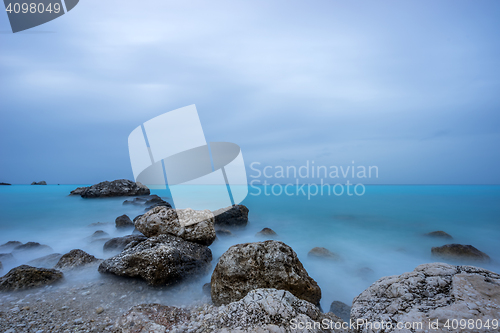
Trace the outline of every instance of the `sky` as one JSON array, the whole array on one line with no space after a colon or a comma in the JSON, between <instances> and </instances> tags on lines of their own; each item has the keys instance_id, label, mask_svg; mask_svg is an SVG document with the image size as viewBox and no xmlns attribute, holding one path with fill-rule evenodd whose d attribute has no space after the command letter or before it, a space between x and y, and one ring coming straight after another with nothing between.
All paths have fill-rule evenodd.
<instances>
[{"instance_id":1,"label":"sky","mask_svg":"<svg viewBox=\"0 0 500 333\"><path fill-rule=\"evenodd\" d=\"M0 182L23 184L41 180L54 184L91 184L105 180L133 178L126 139L132 130L149 119L176 108L196 104L207 142L228 141L241 146L249 177L254 173L249 164L257 162L261 166L301 166L312 160L316 165L337 166L377 166L380 175L364 182L378 184L500 184L500 2L496 0L386 1L295 0L199 1L144 0L139 2L82 0L72 11L49 23L15 34L11 32L6 13L0 13Z\"/></svg>"}]
</instances>

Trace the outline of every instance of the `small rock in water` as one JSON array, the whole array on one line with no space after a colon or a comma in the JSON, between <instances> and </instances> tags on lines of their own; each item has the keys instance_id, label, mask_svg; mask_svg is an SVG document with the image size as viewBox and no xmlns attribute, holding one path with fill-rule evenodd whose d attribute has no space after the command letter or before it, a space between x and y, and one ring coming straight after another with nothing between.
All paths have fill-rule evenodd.
<instances>
[{"instance_id":1,"label":"small rock in water","mask_svg":"<svg viewBox=\"0 0 500 333\"><path fill-rule=\"evenodd\" d=\"M134 226L134 224L130 218L125 214L116 218L115 223L116 228L133 228Z\"/></svg>"},{"instance_id":2,"label":"small rock in water","mask_svg":"<svg viewBox=\"0 0 500 333\"><path fill-rule=\"evenodd\" d=\"M64 269L70 269L84 266L92 263L96 263L100 261L100 260L89 254L79 249L74 249L69 252L61 257L61 258L55 266L55 268Z\"/></svg>"},{"instance_id":3,"label":"small rock in water","mask_svg":"<svg viewBox=\"0 0 500 333\"><path fill-rule=\"evenodd\" d=\"M323 247L315 247L308 252L308 256L318 258L331 260L336 261L340 260L340 256L339 255L334 253Z\"/></svg>"},{"instance_id":4,"label":"small rock in water","mask_svg":"<svg viewBox=\"0 0 500 333\"><path fill-rule=\"evenodd\" d=\"M443 231L434 231L432 232L426 233L425 236L436 238L451 239L453 239L453 237L447 233Z\"/></svg>"},{"instance_id":5,"label":"small rock in water","mask_svg":"<svg viewBox=\"0 0 500 333\"><path fill-rule=\"evenodd\" d=\"M269 228L265 227L267 228L264 228L259 232L255 235L258 237L270 237L277 236L277 233L273 230Z\"/></svg>"},{"instance_id":6,"label":"small rock in water","mask_svg":"<svg viewBox=\"0 0 500 333\"><path fill-rule=\"evenodd\" d=\"M488 262L490 261L490 257L476 248L471 245L452 244L448 244L440 247L433 247L431 250L432 255L441 258L450 260L467 261Z\"/></svg>"}]
</instances>

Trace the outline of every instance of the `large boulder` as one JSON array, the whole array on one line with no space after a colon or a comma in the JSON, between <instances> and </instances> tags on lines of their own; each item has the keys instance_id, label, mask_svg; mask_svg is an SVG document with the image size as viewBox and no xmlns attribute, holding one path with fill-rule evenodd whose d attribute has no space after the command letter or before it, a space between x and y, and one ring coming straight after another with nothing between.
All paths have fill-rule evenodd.
<instances>
[{"instance_id":1,"label":"large boulder","mask_svg":"<svg viewBox=\"0 0 500 333\"><path fill-rule=\"evenodd\" d=\"M431 251L432 255L439 258L446 259L454 261L485 262L490 262L490 257L476 248L470 245L452 244L448 244L440 247L432 247Z\"/></svg>"},{"instance_id":2,"label":"large boulder","mask_svg":"<svg viewBox=\"0 0 500 333\"><path fill-rule=\"evenodd\" d=\"M179 281L191 276L207 272L211 265L212 253L208 247L198 244L186 241L178 237L167 234L163 234L148 239L133 246L129 245L121 253L102 262L99 267L99 272L143 279L151 285L168 285Z\"/></svg>"},{"instance_id":3,"label":"large boulder","mask_svg":"<svg viewBox=\"0 0 500 333\"><path fill-rule=\"evenodd\" d=\"M248 216L249 210L246 206L242 205L234 205L214 211L213 213L215 217L215 226L246 226L248 222Z\"/></svg>"},{"instance_id":4,"label":"large boulder","mask_svg":"<svg viewBox=\"0 0 500 333\"><path fill-rule=\"evenodd\" d=\"M123 228L133 228L134 226L134 224L130 218L125 214L123 214L115 219L115 224L116 228L120 229Z\"/></svg>"},{"instance_id":5,"label":"large boulder","mask_svg":"<svg viewBox=\"0 0 500 333\"><path fill-rule=\"evenodd\" d=\"M47 185L46 181L40 181L38 182L32 182L31 185Z\"/></svg>"},{"instance_id":6,"label":"large boulder","mask_svg":"<svg viewBox=\"0 0 500 333\"><path fill-rule=\"evenodd\" d=\"M0 280L0 291L11 291L32 288L43 286L55 283L63 278L63 274L61 272L54 269L37 268L26 265L22 265L12 269L4 276Z\"/></svg>"},{"instance_id":7,"label":"large boulder","mask_svg":"<svg viewBox=\"0 0 500 333\"><path fill-rule=\"evenodd\" d=\"M208 246L213 243L216 237L213 214L209 210L197 211L190 209L171 209L166 207L158 206L147 212L135 221L135 228L147 237L156 236L162 234L168 234L180 237L186 240Z\"/></svg>"},{"instance_id":8,"label":"large boulder","mask_svg":"<svg viewBox=\"0 0 500 333\"><path fill-rule=\"evenodd\" d=\"M96 264L101 260L79 249L75 249L67 253L62 256L54 267L54 268L59 269L68 269L79 268L93 263Z\"/></svg>"},{"instance_id":9,"label":"large boulder","mask_svg":"<svg viewBox=\"0 0 500 333\"><path fill-rule=\"evenodd\" d=\"M471 266L455 266L441 263L419 265L414 271L397 276L391 276L382 278L376 282L354 299L351 311L351 321L358 321L394 323L394 327L376 330L366 326L359 326L354 329L355 333L388 332L425 332L446 332L450 331L444 326L447 322L451 327L453 319L457 324L462 320L480 321L484 324L488 319L491 325L492 319L498 319L500 315L500 275L487 270ZM396 330L395 322L406 323L413 325L422 325L423 329L407 330ZM492 332L492 330L475 326L466 332ZM437 320L439 326L429 329L429 322L436 323Z\"/></svg>"},{"instance_id":10,"label":"large boulder","mask_svg":"<svg viewBox=\"0 0 500 333\"><path fill-rule=\"evenodd\" d=\"M57 253L53 253L30 261L27 264L30 266L44 268L51 268L55 266L61 258L62 254Z\"/></svg>"},{"instance_id":11,"label":"large boulder","mask_svg":"<svg viewBox=\"0 0 500 333\"><path fill-rule=\"evenodd\" d=\"M149 195L150 191L147 187L138 182L134 182L129 180L123 179L111 181L106 181L87 187L82 188L82 187L76 189L69 194L72 195L80 195L84 198L113 197L122 196L132 196Z\"/></svg>"},{"instance_id":12,"label":"large boulder","mask_svg":"<svg viewBox=\"0 0 500 333\"><path fill-rule=\"evenodd\" d=\"M134 307L116 321L116 327L123 333L175 332L180 333L190 332L195 333L271 333L312 332L347 333L346 329L334 329L334 327L349 326L332 313L323 313L314 305L296 297L288 291L273 289L257 289L249 292L245 297L240 300L221 307L206 305L200 308L196 308L191 311L157 304L145 304Z\"/></svg>"},{"instance_id":13,"label":"large boulder","mask_svg":"<svg viewBox=\"0 0 500 333\"><path fill-rule=\"evenodd\" d=\"M321 291L318 285L308 274L292 248L281 241L270 241L241 244L230 247L220 258L211 278L211 293L214 304L218 305L225 304L242 299L249 291L260 288L273 288L287 290L298 297L319 306Z\"/></svg>"},{"instance_id":14,"label":"large boulder","mask_svg":"<svg viewBox=\"0 0 500 333\"><path fill-rule=\"evenodd\" d=\"M135 246L136 245L141 242L146 240L148 238L144 236L138 234L136 235L129 235L122 237L113 238L107 241L103 246L103 250L106 251L121 251L127 247L129 245Z\"/></svg>"}]
</instances>

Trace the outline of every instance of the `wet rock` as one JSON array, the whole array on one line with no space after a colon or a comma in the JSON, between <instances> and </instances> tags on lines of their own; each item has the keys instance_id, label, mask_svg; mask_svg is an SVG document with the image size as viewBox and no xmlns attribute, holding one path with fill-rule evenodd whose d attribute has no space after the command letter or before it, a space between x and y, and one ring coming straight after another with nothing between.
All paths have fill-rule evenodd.
<instances>
[{"instance_id":1,"label":"wet rock","mask_svg":"<svg viewBox=\"0 0 500 333\"><path fill-rule=\"evenodd\" d=\"M130 196L149 195L150 191L147 187L138 182L133 182L129 180L123 179L111 181L106 181L93 185L89 187L82 188L78 188L71 192L70 195L80 195L84 198L113 197L120 196Z\"/></svg>"},{"instance_id":2,"label":"wet rock","mask_svg":"<svg viewBox=\"0 0 500 333\"><path fill-rule=\"evenodd\" d=\"M105 251L121 251L127 247L128 246L132 247L147 239L148 238L142 235L126 235L128 236L113 238L109 240L104 244L103 249Z\"/></svg>"},{"instance_id":3,"label":"wet rock","mask_svg":"<svg viewBox=\"0 0 500 333\"><path fill-rule=\"evenodd\" d=\"M189 311L174 307L157 304L141 304L134 307L117 320L116 325L122 333L162 333L171 329L174 325L188 322L191 318Z\"/></svg>"},{"instance_id":4,"label":"wet rock","mask_svg":"<svg viewBox=\"0 0 500 333\"><path fill-rule=\"evenodd\" d=\"M263 228L263 229L255 235L258 237L272 237L277 236L277 233L271 229L269 228Z\"/></svg>"},{"instance_id":5,"label":"wet rock","mask_svg":"<svg viewBox=\"0 0 500 333\"><path fill-rule=\"evenodd\" d=\"M111 222L94 222L96 223L92 223L87 226L89 227L98 227L105 226L111 224Z\"/></svg>"},{"instance_id":6,"label":"wet rock","mask_svg":"<svg viewBox=\"0 0 500 333\"><path fill-rule=\"evenodd\" d=\"M115 224L116 228L132 228L134 227L134 223L132 221L126 214L120 216L115 219Z\"/></svg>"},{"instance_id":7,"label":"wet rock","mask_svg":"<svg viewBox=\"0 0 500 333\"><path fill-rule=\"evenodd\" d=\"M56 253L52 254L51 254L29 261L27 264L30 266L42 268L51 268L55 266L58 262L62 256L62 254Z\"/></svg>"},{"instance_id":8,"label":"wet rock","mask_svg":"<svg viewBox=\"0 0 500 333\"><path fill-rule=\"evenodd\" d=\"M339 255L334 253L323 247L315 247L308 252L308 256L311 257L315 258L326 259L336 261L340 260L340 256Z\"/></svg>"},{"instance_id":9,"label":"wet rock","mask_svg":"<svg viewBox=\"0 0 500 333\"><path fill-rule=\"evenodd\" d=\"M91 238L95 238L93 239L99 238L106 237L110 235L106 232L102 230L98 230L94 232L91 236Z\"/></svg>"},{"instance_id":10,"label":"wet rock","mask_svg":"<svg viewBox=\"0 0 500 333\"><path fill-rule=\"evenodd\" d=\"M63 274L61 272L54 269L37 268L26 265L22 265L13 269L0 279L0 290L5 291L11 291L32 288L43 286L55 283L63 278Z\"/></svg>"},{"instance_id":11,"label":"wet rock","mask_svg":"<svg viewBox=\"0 0 500 333\"><path fill-rule=\"evenodd\" d=\"M486 322L498 317L500 310L500 275L487 270L471 266L457 266L440 263L419 265L414 271L397 276L391 276L382 278L376 282L354 299L351 311L351 321L364 320L371 322L380 322L389 320L393 322L422 323L425 330L431 319L434 323L438 319L440 326L430 331L444 332L449 330L442 326L448 321L470 319ZM379 330L359 328L352 330L357 333L383 332Z\"/></svg>"},{"instance_id":12,"label":"wet rock","mask_svg":"<svg viewBox=\"0 0 500 333\"><path fill-rule=\"evenodd\" d=\"M10 241L1 245L0 246L0 252L9 252L13 250L15 247L24 244L18 241Z\"/></svg>"},{"instance_id":13,"label":"wet rock","mask_svg":"<svg viewBox=\"0 0 500 333\"><path fill-rule=\"evenodd\" d=\"M46 245L41 244L37 242L27 242L27 243L20 245L16 246L13 250L14 252L17 251L41 251L45 252L49 251L53 251L52 248Z\"/></svg>"},{"instance_id":14,"label":"wet rock","mask_svg":"<svg viewBox=\"0 0 500 333\"><path fill-rule=\"evenodd\" d=\"M217 229L216 232L216 236L221 237L228 237L233 236L232 232L226 229Z\"/></svg>"},{"instance_id":15,"label":"wet rock","mask_svg":"<svg viewBox=\"0 0 500 333\"><path fill-rule=\"evenodd\" d=\"M194 242L203 245L208 245L212 244L216 237L214 225L214 218L212 214L209 210L197 211L190 209L172 209L165 207L155 207L136 220L135 227L143 234L148 237L156 236L162 234L168 234L180 237L188 241Z\"/></svg>"},{"instance_id":16,"label":"wet rock","mask_svg":"<svg viewBox=\"0 0 500 333\"><path fill-rule=\"evenodd\" d=\"M15 262L15 260L14 256L10 253L0 253L0 261L2 261L4 263L11 263Z\"/></svg>"},{"instance_id":17,"label":"wet rock","mask_svg":"<svg viewBox=\"0 0 500 333\"><path fill-rule=\"evenodd\" d=\"M436 238L449 239L453 239L453 237L447 233L443 231L435 231L427 233L426 232L425 236L430 237Z\"/></svg>"},{"instance_id":18,"label":"wet rock","mask_svg":"<svg viewBox=\"0 0 500 333\"><path fill-rule=\"evenodd\" d=\"M361 268L356 270L356 275L360 277L367 280L371 278L374 274L375 273L371 268L367 267L363 267Z\"/></svg>"},{"instance_id":19,"label":"wet rock","mask_svg":"<svg viewBox=\"0 0 500 333\"><path fill-rule=\"evenodd\" d=\"M46 181L40 181L38 182L32 182L31 185L47 185Z\"/></svg>"},{"instance_id":20,"label":"wet rock","mask_svg":"<svg viewBox=\"0 0 500 333\"><path fill-rule=\"evenodd\" d=\"M168 285L182 280L189 277L207 272L211 265L212 255L208 247L198 244L186 241L178 237L166 234L163 234L158 236L152 237L134 246L125 248L121 253L102 262L99 267L99 272L104 273L109 273L121 276L138 278L142 278L151 285Z\"/></svg>"},{"instance_id":21,"label":"wet rock","mask_svg":"<svg viewBox=\"0 0 500 333\"><path fill-rule=\"evenodd\" d=\"M10 183L0 182L0 186L3 185L7 186L12 185Z\"/></svg>"},{"instance_id":22,"label":"wet rock","mask_svg":"<svg viewBox=\"0 0 500 333\"><path fill-rule=\"evenodd\" d=\"M122 205L127 205L146 206L145 211L150 211L148 210L155 208L153 207L163 206L168 208L172 208L172 206L167 202L157 195L151 195L147 196L144 196L135 198L131 200L125 200Z\"/></svg>"},{"instance_id":23,"label":"wet rock","mask_svg":"<svg viewBox=\"0 0 500 333\"><path fill-rule=\"evenodd\" d=\"M78 268L89 264L96 263L100 262L101 260L79 249L75 249L67 253L62 256L54 268L61 269L69 269Z\"/></svg>"},{"instance_id":24,"label":"wet rock","mask_svg":"<svg viewBox=\"0 0 500 333\"><path fill-rule=\"evenodd\" d=\"M432 255L439 258L458 261L466 261L489 262L491 258L486 254L482 252L474 247L470 245L452 244L448 244L440 247L433 247L431 250Z\"/></svg>"},{"instance_id":25,"label":"wet rock","mask_svg":"<svg viewBox=\"0 0 500 333\"><path fill-rule=\"evenodd\" d=\"M213 213L215 217L215 226L246 226L248 222L248 215L249 211L247 207L243 205L234 205L214 211Z\"/></svg>"},{"instance_id":26,"label":"wet rock","mask_svg":"<svg viewBox=\"0 0 500 333\"><path fill-rule=\"evenodd\" d=\"M265 241L261 242L233 245L221 257L212 275L211 282L211 291L212 299L215 305L225 304L242 299L249 291L260 288L273 288L287 290L296 296L319 306L321 295L321 290L315 281L310 277L295 253L291 247L279 241Z\"/></svg>"},{"instance_id":27,"label":"wet rock","mask_svg":"<svg viewBox=\"0 0 500 333\"><path fill-rule=\"evenodd\" d=\"M1 261L0 262L0 272L3 271L3 265Z\"/></svg>"},{"instance_id":28,"label":"wet rock","mask_svg":"<svg viewBox=\"0 0 500 333\"><path fill-rule=\"evenodd\" d=\"M203 294L209 297L211 297L211 284L209 283L205 283L202 287Z\"/></svg>"},{"instance_id":29,"label":"wet rock","mask_svg":"<svg viewBox=\"0 0 500 333\"><path fill-rule=\"evenodd\" d=\"M346 322L349 322L350 316L351 307L348 305L342 302L338 301L333 301L330 307L329 313L330 312L331 312Z\"/></svg>"}]
</instances>

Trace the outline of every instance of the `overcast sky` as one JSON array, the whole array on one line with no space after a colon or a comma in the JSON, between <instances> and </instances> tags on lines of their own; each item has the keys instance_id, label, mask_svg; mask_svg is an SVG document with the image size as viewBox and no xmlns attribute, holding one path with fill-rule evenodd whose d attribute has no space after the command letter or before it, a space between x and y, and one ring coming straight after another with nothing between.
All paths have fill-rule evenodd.
<instances>
[{"instance_id":1,"label":"overcast sky","mask_svg":"<svg viewBox=\"0 0 500 333\"><path fill-rule=\"evenodd\" d=\"M365 183L428 184L500 183L500 2L496 0L472 1L451 0L429 1L261 0L243 1L189 1L143 0L138 2L111 0L82 0L72 11L51 22L18 34L11 33L6 13L0 13L0 181L18 183L45 180L50 183L85 184L120 178L133 179L128 153L127 136L138 125L162 113L196 103L207 141L229 141L241 145L246 164L259 161L263 165L301 165L314 160L317 165L377 165L380 177Z\"/></svg>"}]
</instances>

